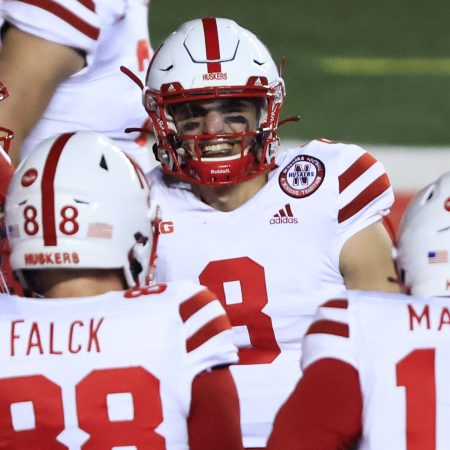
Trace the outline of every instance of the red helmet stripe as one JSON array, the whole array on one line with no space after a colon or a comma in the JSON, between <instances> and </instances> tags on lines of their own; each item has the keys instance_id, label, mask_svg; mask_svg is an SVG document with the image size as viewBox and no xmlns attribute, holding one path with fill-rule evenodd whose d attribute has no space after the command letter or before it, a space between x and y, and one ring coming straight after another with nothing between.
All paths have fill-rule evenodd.
<instances>
[{"instance_id":1,"label":"red helmet stripe","mask_svg":"<svg viewBox=\"0 0 450 450\"><path fill-rule=\"evenodd\" d=\"M42 214L43 236L45 246L57 246L55 211L55 201L54 183L56 171L62 152L66 144L75 133L69 133L63 134L56 139L49 152L44 166L41 185L41 198Z\"/></svg>"},{"instance_id":2,"label":"red helmet stripe","mask_svg":"<svg viewBox=\"0 0 450 450\"><path fill-rule=\"evenodd\" d=\"M217 23L215 18L203 18L202 21L204 30L205 38L206 54L207 60L220 60L220 50L218 32L217 27ZM208 73L221 72L221 62L211 62L207 64L208 68Z\"/></svg>"}]
</instances>

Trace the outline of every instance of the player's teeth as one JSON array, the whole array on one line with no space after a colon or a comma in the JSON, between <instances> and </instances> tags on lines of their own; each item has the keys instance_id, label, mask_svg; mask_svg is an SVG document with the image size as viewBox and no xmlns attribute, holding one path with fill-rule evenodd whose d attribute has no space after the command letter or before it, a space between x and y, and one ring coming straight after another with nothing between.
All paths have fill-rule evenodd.
<instances>
[{"instance_id":1,"label":"player's teeth","mask_svg":"<svg viewBox=\"0 0 450 450\"><path fill-rule=\"evenodd\" d=\"M204 147L204 151L207 152L215 152L225 150L227 150L231 147L227 144L217 144L213 145L209 145Z\"/></svg>"}]
</instances>

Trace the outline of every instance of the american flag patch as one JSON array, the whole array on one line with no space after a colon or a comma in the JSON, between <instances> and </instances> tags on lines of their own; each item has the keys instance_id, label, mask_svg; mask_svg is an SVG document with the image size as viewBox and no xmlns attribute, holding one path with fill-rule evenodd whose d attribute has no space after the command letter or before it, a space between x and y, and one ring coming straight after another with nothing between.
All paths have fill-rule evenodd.
<instances>
[{"instance_id":1,"label":"american flag patch","mask_svg":"<svg viewBox=\"0 0 450 450\"><path fill-rule=\"evenodd\" d=\"M448 261L448 251L446 250L438 250L436 251L429 251L428 254L428 264L447 263Z\"/></svg>"},{"instance_id":2,"label":"american flag patch","mask_svg":"<svg viewBox=\"0 0 450 450\"><path fill-rule=\"evenodd\" d=\"M8 234L10 238L19 238L20 236L19 225L15 224L17 225L9 225L8 228Z\"/></svg>"},{"instance_id":3,"label":"american flag patch","mask_svg":"<svg viewBox=\"0 0 450 450\"><path fill-rule=\"evenodd\" d=\"M113 227L111 224L103 223L89 223L87 235L89 237L107 239L111 239L112 237Z\"/></svg>"}]
</instances>

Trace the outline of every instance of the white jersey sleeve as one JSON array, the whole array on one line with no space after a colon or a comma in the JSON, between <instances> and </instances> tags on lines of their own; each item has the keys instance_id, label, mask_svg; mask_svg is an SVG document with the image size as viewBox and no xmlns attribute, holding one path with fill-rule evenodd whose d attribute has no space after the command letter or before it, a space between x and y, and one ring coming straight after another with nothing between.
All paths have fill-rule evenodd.
<instances>
[{"instance_id":1,"label":"white jersey sleeve","mask_svg":"<svg viewBox=\"0 0 450 450\"><path fill-rule=\"evenodd\" d=\"M357 145L347 145L340 153L338 164L339 169L338 182L338 229L339 237L338 244L341 248L343 243L352 235L364 228L380 220L389 213L394 200L393 191L388 177L382 164L369 153Z\"/></svg>"},{"instance_id":2,"label":"white jersey sleeve","mask_svg":"<svg viewBox=\"0 0 450 450\"><path fill-rule=\"evenodd\" d=\"M362 420L363 424L362 438L358 448L362 450L386 449L393 450L411 448L445 450L450 442L450 430L445 425L450 419L450 391L447 384L450 376L449 349L450 312L447 298L424 299L398 294L389 294L377 292L348 291L345 298L330 301L320 307L304 339L302 362L304 369L320 359L331 358L346 362L354 367L358 372L363 402ZM333 379L333 373L328 373L329 380Z\"/></svg>"},{"instance_id":3,"label":"white jersey sleeve","mask_svg":"<svg viewBox=\"0 0 450 450\"><path fill-rule=\"evenodd\" d=\"M87 0L83 1L73 0L33 1L3 0L3 17L5 21L10 23L22 31L56 43L79 49L89 54L96 45L101 31L100 17L97 13L95 0Z\"/></svg>"},{"instance_id":4,"label":"white jersey sleeve","mask_svg":"<svg viewBox=\"0 0 450 450\"><path fill-rule=\"evenodd\" d=\"M22 160L43 140L56 134L77 130L94 130L111 138L146 171L155 165L155 160L146 145L146 135L142 133L124 133L127 128L145 128L148 118L141 101L141 90L119 68L124 65L140 79L144 79L146 67L153 53L149 40L149 1L143 0L4 0L2 8L2 20L27 33L52 42L78 49L85 54L86 65L58 85L46 109L23 143L21 150Z\"/></svg>"},{"instance_id":5,"label":"white jersey sleeve","mask_svg":"<svg viewBox=\"0 0 450 450\"><path fill-rule=\"evenodd\" d=\"M354 348L350 338L349 323L348 299L344 296L343 297L327 301L319 307L312 323L308 329L303 340L302 370L304 370L313 363L324 358L336 358L346 362L356 368Z\"/></svg>"},{"instance_id":6,"label":"white jersey sleeve","mask_svg":"<svg viewBox=\"0 0 450 450\"><path fill-rule=\"evenodd\" d=\"M179 309L181 319L184 325L184 331L186 339L186 347L188 366L191 368L193 377L197 374L217 366L227 365L237 362L237 350L233 343L231 333L231 325L222 306L216 296L206 289L196 293L181 303Z\"/></svg>"}]
</instances>

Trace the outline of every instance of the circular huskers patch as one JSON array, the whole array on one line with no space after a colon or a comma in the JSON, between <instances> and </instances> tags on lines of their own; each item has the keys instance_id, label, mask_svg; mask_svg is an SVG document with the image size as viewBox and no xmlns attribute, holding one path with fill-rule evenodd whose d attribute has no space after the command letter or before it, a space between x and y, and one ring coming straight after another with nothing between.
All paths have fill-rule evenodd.
<instances>
[{"instance_id":1,"label":"circular huskers patch","mask_svg":"<svg viewBox=\"0 0 450 450\"><path fill-rule=\"evenodd\" d=\"M37 170L33 168L31 168L26 171L23 175L21 181L22 186L24 187L28 187L32 185L37 178L38 174Z\"/></svg>"},{"instance_id":2,"label":"circular huskers patch","mask_svg":"<svg viewBox=\"0 0 450 450\"><path fill-rule=\"evenodd\" d=\"M296 198L301 198L309 196L319 188L325 176L325 165L318 159L308 155L299 155L292 160L281 172L279 176L279 184L283 191L290 196Z\"/></svg>"}]
</instances>

